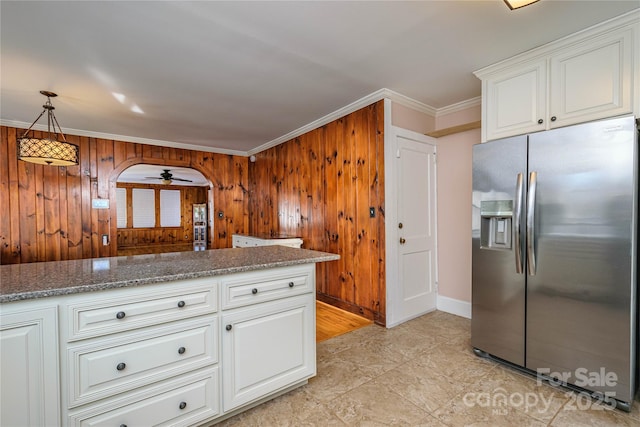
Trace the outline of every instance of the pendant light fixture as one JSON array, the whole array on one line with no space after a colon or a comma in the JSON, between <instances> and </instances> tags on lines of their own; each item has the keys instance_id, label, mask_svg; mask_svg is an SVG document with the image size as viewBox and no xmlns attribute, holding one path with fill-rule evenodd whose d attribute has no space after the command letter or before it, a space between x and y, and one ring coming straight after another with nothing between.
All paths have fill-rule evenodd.
<instances>
[{"instance_id":1,"label":"pendant light fixture","mask_svg":"<svg viewBox=\"0 0 640 427\"><path fill-rule=\"evenodd\" d=\"M44 109L18 141L18 159L37 164L56 166L70 166L78 164L78 146L68 143L53 112L54 108L49 99L58 95L52 92L43 90L39 92L48 98L43 107ZM28 136L35 123L47 112L47 135L43 138L37 138L33 136Z\"/></svg>"},{"instance_id":2,"label":"pendant light fixture","mask_svg":"<svg viewBox=\"0 0 640 427\"><path fill-rule=\"evenodd\" d=\"M504 0L504 1L511 10L517 9L522 7L527 6L536 2L540 0Z\"/></svg>"}]
</instances>

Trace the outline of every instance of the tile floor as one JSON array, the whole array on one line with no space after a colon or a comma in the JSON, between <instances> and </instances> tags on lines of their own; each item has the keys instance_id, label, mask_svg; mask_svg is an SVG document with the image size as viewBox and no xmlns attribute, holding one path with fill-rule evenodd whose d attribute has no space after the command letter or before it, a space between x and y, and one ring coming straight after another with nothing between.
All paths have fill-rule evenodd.
<instances>
[{"instance_id":1,"label":"tile floor","mask_svg":"<svg viewBox=\"0 0 640 427\"><path fill-rule=\"evenodd\" d=\"M390 426L599 426L640 426L640 402L637 398L630 413L609 409L575 393L543 384L538 385L535 379L508 368L475 356L470 348L470 320L437 311L389 329L371 325L317 344L317 375L307 385L222 422L217 426Z\"/></svg>"}]
</instances>

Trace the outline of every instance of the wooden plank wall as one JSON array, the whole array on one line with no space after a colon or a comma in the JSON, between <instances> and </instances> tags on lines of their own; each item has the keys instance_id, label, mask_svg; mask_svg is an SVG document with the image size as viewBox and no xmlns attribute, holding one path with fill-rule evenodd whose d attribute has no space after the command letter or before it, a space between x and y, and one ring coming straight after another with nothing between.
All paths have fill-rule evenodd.
<instances>
[{"instance_id":1,"label":"wooden plank wall","mask_svg":"<svg viewBox=\"0 0 640 427\"><path fill-rule=\"evenodd\" d=\"M302 237L306 248L341 254L341 260L319 264L317 271L317 295L320 300L366 317L380 324L385 324L385 260L383 124L383 100L374 104L287 142L257 154L255 163L249 163L250 199L250 233L255 234L287 234ZM369 207L374 207L375 217L370 218Z\"/></svg>"},{"instance_id":2,"label":"wooden plank wall","mask_svg":"<svg viewBox=\"0 0 640 427\"><path fill-rule=\"evenodd\" d=\"M130 197L127 204L128 223L131 227L117 228L117 243L118 249L134 246L147 245L188 245L193 244L193 204L207 203L208 193L208 188L204 187L130 183L117 183L117 188L125 188L129 189L138 188L152 189L156 191L156 200L160 199L157 193L163 190L180 190L181 202L181 227L162 227L132 228L133 218L132 207ZM159 224L160 219L160 207L158 202L155 206L156 212L156 223ZM211 236L207 236L209 242Z\"/></svg>"},{"instance_id":3,"label":"wooden plank wall","mask_svg":"<svg viewBox=\"0 0 640 427\"><path fill-rule=\"evenodd\" d=\"M244 157L86 137L67 135L68 141L79 145L80 165L71 167L50 167L17 160L17 140L25 130L2 126L0 133L0 264L60 260L112 256L117 254L116 202L115 193L117 176L127 167L141 163L169 166L191 167L201 172L210 181L215 211L223 212L222 218L214 215L210 246L214 248L231 247L232 233L246 233L248 229L248 159ZM91 200L97 198L110 199L110 209L91 209ZM111 243L104 247L101 242L101 234L109 234Z\"/></svg>"}]
</instances>

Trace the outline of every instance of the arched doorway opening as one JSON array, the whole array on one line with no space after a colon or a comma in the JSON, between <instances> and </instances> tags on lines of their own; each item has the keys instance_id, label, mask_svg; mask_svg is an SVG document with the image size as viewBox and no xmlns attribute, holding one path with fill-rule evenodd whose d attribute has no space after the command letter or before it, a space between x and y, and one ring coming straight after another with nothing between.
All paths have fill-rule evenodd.
<instances>
[{"instance_id":1,"label":"arched doorway opening","mask_svg":"<svg viewBox=\"0 0 640 427\"><path fill-rule=\"evenodd\" d=\"M117 255L132 255L184 251L203 250L211 247L212 219L211 214L213 203L212 183L199 171L190 167L139 163L122 170L115 179L117 236Z\"/></svg>"}]
</instances>

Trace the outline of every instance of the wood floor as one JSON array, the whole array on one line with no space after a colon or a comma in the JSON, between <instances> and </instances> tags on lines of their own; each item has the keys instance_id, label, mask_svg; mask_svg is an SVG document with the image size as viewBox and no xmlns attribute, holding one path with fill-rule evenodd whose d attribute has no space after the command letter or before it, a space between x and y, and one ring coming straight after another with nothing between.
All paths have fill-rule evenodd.
<instances>
[{"instance_id":1,"label":"wood floor","mask_svg":"<svg viewBox=\"0 0 640 427\"><path fill-rule=\"evenodd\" d=\"M343 310L337 308L322 302L316 300L316 342L320 342L339 335L355 330L372 323L372 321Z\"/></svg>"}]
</instances>

